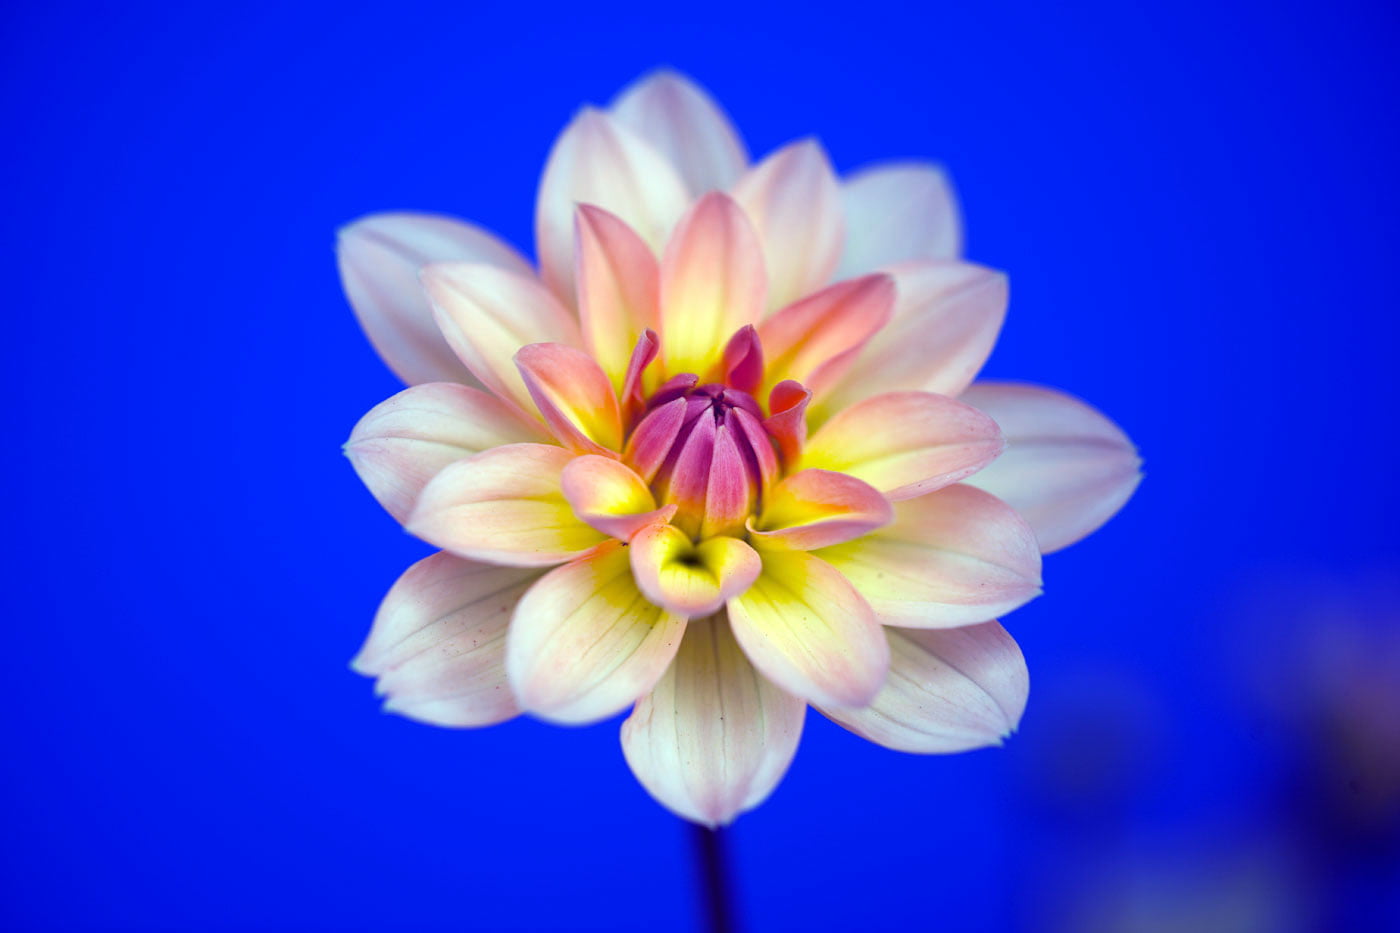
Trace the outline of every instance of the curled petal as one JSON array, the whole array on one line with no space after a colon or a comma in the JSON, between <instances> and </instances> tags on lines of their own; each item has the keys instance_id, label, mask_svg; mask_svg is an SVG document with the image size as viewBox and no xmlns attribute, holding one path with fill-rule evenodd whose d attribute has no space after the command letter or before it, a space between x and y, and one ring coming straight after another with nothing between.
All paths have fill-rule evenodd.
<instances>
[{"instance_id":1,"label":"curled petal","mask_svg":"<svg viewBox=\"0 0 1400 933\"><path fill-rule=\"evenodd\" d=\"M752 221L762 242L768 278L768 308L781 308L828 283L841 255L844 233L840 188L825 152L816 140L803 140L780 149L755 166L735 186L732 193Z\"/></svg>"},{"instance_id":2,"label":"curled petal","mask_svg":"<svg viewBox=\"0 0 1400 933\"><path fill-rule=\"evenodd\" d=\"M891 276L877 274L832 285L780 310L760 326L759 333L763 347L768 355L767 380L771 386L789 379L800 382L817 398L837 383L869 339L881 329L890 318L895 300L895 286Z\"/></svg>"},{"instance_id":3,"label":"curled petal","mask_svg":"<svg viewBox=\"0 0 1400 933\"><path fill-rule=\"evenodd\" d=\"M738 645L723 614L689 624L675 660L651 693L641 699L620 730L624 757L643 787L664 806L686 819L710 826L722 825L764 801L775 788L795 754L803 726L805 703L772 684L754 669Z\"/></svg>"},{"instance_id":4,"label":"curled petal","mask_svg":"<svg viewBox=\"0 0 1400 933\"><path fill-rule=\"evenodd\" d=\"M510 719L520 712L507 681L504 668L506 632L514 606L541 571L497 566L464 560L441 551L412 566L392 587L379 608L369 638L351 665L360 673L378 678L375 691L386 697L385 709L418 720L444 726L467 727L490 725Z\"/></svg>"},{"instance_id":5,"label":"curled petal","mask_svg":"<svg viewBox=\"0 0 1400 933\"><path fill-rule=\"evenodd\" d=\"M843 184L842 197L846 222L846 242L837 277L842 279L908 260L957 258L962 248L961 218L953 190L943 170L932 164L898 163L871 167L853 175Z\"/></svg>"},{"instance_id":6,"label":"curled petal","mask_svg":"<svg viewBox=\"0 0 1400 933\"><path fill-rule=\"evenodd\" d=\"M885 497L867 483L848 475L810 468L791 475L774 487L756 524L751 524L750 531L767 543L805 550L825 547L858 538L890 522L894 512Z\"/></svg>"},{"instance_id":7,"label":"curled petal","mask_svg":"<svg viewBox=\"0 0 1400 933\"><path fill-rule=\"evenodd\" d=\"M652 481L663 464L683 426L687 409L686 399L678 397L655 408L644 417L628 441L623 459L648 483Z\"/></svg>"},{"instance_id":8,"label":"curled petal","mask_svg":"<svg viewBox=\"0 0 1400 933\"><path fill-rule=\"evenodd\" d=\"M433 262L454 261L490 264L521 275L532 275L531 267L513 248L478 227L446 217L413 213L382 213L365 216L341 229L337 243L337 255L343 287L362 328L385 363L408 385L439 381L478 384L445 343L433 318L432 310L418 278L420 268Z\"/></svg>"},{"instance_id":9,"label":"curled petal","mask_svg":"<svg viewBox=\"0 0 1400 933\"><path fill-rule=\"evenodd\" d=\"M615 390L622 393L637 341L646 332L658 326L658 265L652 250L642 238L616 216L594 205L579 205L576 217L577 235L577 297L583 338L588 349L611 379Z\"/></svg>"},{"instance_id":10,"label":"curled petal","mask_svg":"<svg viewBox=\"0 0 1400 933\"><path fill-rule=\"evenodd\" d=\"M549 440L538 424L487 393L452 383L429 383L408 388L373 408L356 424L344 449L359 476L373 495L400 523L408 516L421 490L435 475L452 462L500 445Z\"/></svg>"},{"instance_id":11,"label":"curled petal","mask_svg":"<svg viewBox=\"0 0 1400 933\"><path fill-rule=\"evenodd\" d=\"M702 197L678 224L661 261L660 313L663 354L668 372L704 374L719 361L719 352L733 332L756 321L762 312L766 285L757 234L739 206L725 194L713 192Z\"/></svg>"},{"instance_id":12,"label":"curled petal","mask_svg":"<svg viewBox=\"0 0 1400 933\"><path fill-rule=\"evenodd\" d=\"M591 554L551 571L531 587L516 607L508 638L506 664L509 680L523 709L558 722L579 723L606 718L634 702L655 685L678 650L686 619L650 604L633 583L626 547L611 541Z\"/></svg>"},{"instance_id":13,"label":"curled petal","mask_svg":"<svg viewBox=\"0 0 1400 933\"><path fill-rule=\"evenodd\" d=\"M895 750L925 754L959 752L999 744L1016 729L1028 698L1029 681L1025 661L1016 643L997 621L955 629L919 631L887 629L891 649L890 672L884 687L869 706L859 709L824 707L821 711L840 725L873 742Z\"/></svg>"},{"instance_id":14,"label":"curled petal","mask_svg":"<svg viewBox=\"0 0 1400 933\"><path fill-rule=\"evenodd\" d=\"M769 402L770 416L763 421L763 426L776 444L784 465L791 467L798 463L806 443L807 435L806 411L811 401L811 393L798 382L787 380L777 384L770 393Z\"/></svg>"},{"instance_id":15,"label":"curled petal","mask_svg":"<svg viewBox=\"0 0 1400 933\"><path fill-rule=\"evenodd\" d=\"M718 372L718 381L727 386L752 395L756 393L762 383L765 369L763 347L756 329L751 325L747 325L735 333L726 344Z\"/></svg>"},{"instance_id":16,"label":"curled petal","mask_svg":"<svg viewBox=\"0 0 1400 933\"><path fill-rule=\"evenodd\" d=\"M523 345L558 341L576 347L581 341L576 320L533 278L481 265L451 263L430 265L422 271L422 282L435 308L436 320L447 342L477 378L498 397L511 402L527 413L534 410L532 399L512 359Z\"/></svg>"},{"instance_id":17,"label":"curled petal","mask_svg":"<svg viewBox=\"0 0 1400 933\"><path fill-rule=\"evenodd\" d=\"M874 697L886 675L889 659L888 645L872 609L844 577L827 563L805 552L766 548L761 552L763 570L752 586L727 604L735 636L754 666L785 690L819 705L862 706Z\"/></svg>"},{"instance_id":18,"label":"curled petal","mask_svg":"<svg viewBox=\"0 0 1400 933\"><path fill-rule=\"evenodd\" d=\"M645 390L647 369L658 355L660 344L658 335L652 330L648 329L640 337L630 357L619 398L622 405L622 414L624 426L630 429L638 422L646 408Z\"/></svg>"},{"instance_id":19,"label":"curled petal","mask_svg":"<svg viewBox=\"0 0 1400 933\"><path fill-rule=\"evenodd\" d=\"M574 215L576 204L593 204L615 215L655 249L660 247L689 203L689 194L675 169L661 153L605 113L593 108L584 108L558 138L550 154L540 186L536 208L536 242L543 280L559 299L567 303L574 302L575 248Z\"/></svg>"},{"instance_id":20,"label":"curled petal","mask_svg":"<svg viewBox=\"0 0 1400 933\"><path fill-rule=\"evenodd\" d=\"M819 468L850 474L864 480L892 499L904 499L930 492L964 478L994 460L1004 445L996 424L980 411L947 397L917 391L880 395L845 409L830 420L811 438L800 460L802 468Z\"/></svg>"},{"instance_id":21,"label":"curled petal","mask_svg":"<svg viewBox=\"0 0 1400 933\"><path fill-rule=\"evenodd\" d=\"M1024 519L999 499L969 485L957 484L923 496L895 503L893 523L858 540L821 550L818 555L838 569L868 601L884 625L924 628L961 626L993 619L1024 604L1041 593L1041 559L1035 536Z\"/></svg>"},{"instance_id":22,"label":"curled petal","mask_svg":"<svg viewBox=\"0 0 1400 933\"><path fill-rule=\"evenodd\" d=\"M676 526L658 523L640 530L631 541L629 549L632 568L638 586L650 601L672 612L691 618L714 613L729 599L745 591L756 580L761 568L761 559L752 548L739 539L723 536L708 538L696 544Z\"/></svg>"},{"instance_id":23,"label":"curled petal","mask_svg":"<svg viewBox=\"0 0 1400 933\"><path fill-rule=\"evenodd\" d=\"M515 355L515 363L530 395L546 424L562 444L582 453L609 453L622 447L622 423L617 398L607 377L594 360L582 351L558 344L538 343L521 348Z\"/></svg>"},{"instance_id":24,"label":"curled petal","mask_svg":"<svg viewBox=\"0 0 1400 933\"><path fill-rule=\"evenodd\" d=\"M562 471L573 455L561 448L542 444L515 444L493 449L449 465L427 485L406 525L407 530L429 542L467 558L515 566L547 566L571 560L605 541L601 534L577 518L562 492Z\"/></svg>"},{"instance_id":25,"label":"curled petal","mask_svg":"<svg viewBox=\"0 0 1400 933\"><path fill-rule=\"evenodd\" d=\"M1128 436L1104 415L1082 401L1055 390L1035 386L1004 383L975 383L961 398L994 418L1007 437L1007 451L989 472L980 473L969 482L1003 499L1029 521L1045 554L1077 542L1099 528L1128 501L1141 479L1141 460Z\"/></svg>"},{"instance_id":26,"label":"curled petal","mask_svg":"<svg viewBox=\"0 0 1400 933\"><path fill-rule=\"evenodd\" d=\"M668 521L675 511L675 505L657 509L654 497L642 479L628 467L608 457L588 455L578 457L568 463L562 472L562 491L577 516L588 525L609 536L626 541L647 525Z\"/></svg>"},{"instance_id":27,"label":"curled petal","mask_svg":"<svg viewBox=\"0 0 1400 933\"><path fill-rule=\"evenodd\" d=\"M726 189L740 176L748 162L746 149L730 121L713 99L700 87L683 75L671 70L661 70L648 75L623 91L612 105L611 112L618 122L630 129L668 158L677 169L693 194Z\"/></svg>"}]
</instances>

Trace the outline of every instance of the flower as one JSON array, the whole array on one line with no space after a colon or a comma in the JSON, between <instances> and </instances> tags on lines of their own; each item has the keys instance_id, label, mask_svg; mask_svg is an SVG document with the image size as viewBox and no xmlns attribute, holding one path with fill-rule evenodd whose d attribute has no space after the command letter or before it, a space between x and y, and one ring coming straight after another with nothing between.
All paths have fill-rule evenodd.
<instances>
[{"instance_id":1,"label":"flower","mask_svg":"<svg viewBox=\"0 0 1400 933\"><path fill-rule=\"evenodd\" d=\"M1040 594L1041 555L1079 540L1119 510L1139 481L1139 460L1123 432L1089 406L1047 388L971 382L992 348L1007 306L1006 277L957 258L961 237L952 191L940 170L917 162L876 167L839 182L816 141L795 142L749 168L743 144L713 100L683 76L663 71L634 84L607 110L583 109L554 144L539 190L536 224L539 271L491 234L459 221L424 214L372 214L341 231L338 256L346 292L371 342L410 387L373 409L355 427L345 451L371 493L412 533L443 550L412 566L389 591L354 667L375 678L388 710L442 726L485 726L526 712L562 723L594 722L633 707L621 730L624 755L643 787L676 814L708 825L724 824L769 796L794 756L809 702L846 729L893 749L934 754L997 744L1016 727L1028 694L1024 657L996 618Z\"/></svg>"}]
</instances>

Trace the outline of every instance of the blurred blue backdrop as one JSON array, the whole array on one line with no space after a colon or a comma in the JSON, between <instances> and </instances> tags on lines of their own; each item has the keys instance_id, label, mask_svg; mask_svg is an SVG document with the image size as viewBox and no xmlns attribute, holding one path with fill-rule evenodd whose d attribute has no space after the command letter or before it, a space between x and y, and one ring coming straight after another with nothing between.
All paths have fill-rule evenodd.
<instances>
[{"instance_id":1,"label":"blurred blue backdrop","mask_svg":"<svg viewBox=\"0 0 1400 933\"><path fill-rule=\"evenodd\" d=\"M1400 783L1400 615L1396 435L1400 220L1397 7L1392 3L942 4L442 5L402 2L372 6L9 3L0 15L5 403L0 410L9 543L3 591L0 925L7 929L696 929L697 901L686 828L648 799L624 766L613 723L571 731L524 720L480 732L444 732L379 713L368 683L346 669L388 584L428 548L402 534L364 491L338 450L357 417L399 387L362 338L340 293L331 252L336 226L370 210L421 208L469 217L529 250L534 189L550 141L581 101L603 102L639 73L664 62L694 75L726 105L757 155L800 135L819 134L841 170L891 156L935 157L949 166L965 204L971 258L1010 271L1013 310L988 372L1061 386L1099 404L1142 445L1148 478L1123 515L1085 543L1047 559L1047 595L1007 619L1030 661L1034 688L1020 734L1003 749L927 759L878 750L813 716L794 767L773 798L732 830L741 905L751 930L1379 930L1397 919L1396 827Z\"/></svg>"}]
</instances>

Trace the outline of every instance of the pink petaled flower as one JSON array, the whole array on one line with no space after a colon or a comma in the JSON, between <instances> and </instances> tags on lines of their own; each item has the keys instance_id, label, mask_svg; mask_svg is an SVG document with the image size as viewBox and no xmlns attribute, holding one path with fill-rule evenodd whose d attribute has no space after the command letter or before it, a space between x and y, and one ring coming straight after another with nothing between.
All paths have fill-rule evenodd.
<instances>
[{"instance_id":1,"label":"pink petaled flower","mask_svg":"<svg viewBox=\"0 0 1400 933\"><path fill-rule=\"evenodd\" d=\"M1008 299L1004 275L957 259L961 239L954 197L941 171L918 162L877 167L839 181L817 142L796 142L750 167L741 141L710 97L682 76L660 72L631 87L608 110L584 109L555 143L540 187L536 218L539 271L491 234L459 221L419 214L373 214L343 230L338 247L344 285L362 325L386 362L411 386L366 414L345 449L368 489L412 533L443 550L411 567L388 593L355 667L376 679L387 709L440 726L487 726L526 712L562 723L594 722L633 707L621 730L624 755L639 780L662 804L692 821L722 825L768 797L793 758L809 702L845 728L892 749L939 754L997 744L1018 725L1029 685L1020 649L995 619L1040 594L1041 556L1091 533L1123 505L1139 481L1139 460L1125 434L1093 409L1052 389L972 381L997 337Z\"/></svg>"}]
</instances>

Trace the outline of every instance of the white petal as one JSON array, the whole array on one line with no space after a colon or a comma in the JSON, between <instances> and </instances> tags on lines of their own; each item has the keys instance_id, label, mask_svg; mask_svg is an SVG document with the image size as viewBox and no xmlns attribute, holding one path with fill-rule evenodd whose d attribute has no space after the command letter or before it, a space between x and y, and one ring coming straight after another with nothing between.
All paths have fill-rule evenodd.
<instances>
[{"instance_id":1,"label":"white petal","mask_svg":"<svg viewBox=\"0 0 1400 933\"><path fill-rule=\"evenodd\" d=\"M842 191L846 225L846 246L837 274L838 279L864 274L905 260L957 258L962 248L961 220L954 192L944 172L935 165L923 163L896 163L872 167L858 172L845 181Z\"/></svg>"},{"instance_id":2,"label":"white petal","mask_svg":"<svg viewBox=\"0 0 1400 933\"><path fill-rule=\"evenodd\" d=\"M685 76L664 68L641 79L622 92L612 106L611 112L617 120L669 158L695 196L710 190L726 190L740 175L748 163L748 155L742 142L727 116L704 90Z\"/></svg>"}]
</instances>

